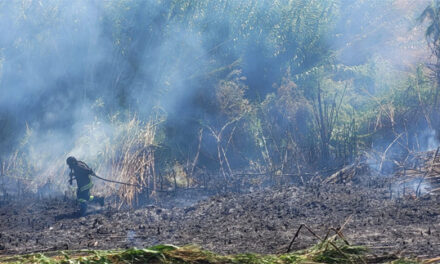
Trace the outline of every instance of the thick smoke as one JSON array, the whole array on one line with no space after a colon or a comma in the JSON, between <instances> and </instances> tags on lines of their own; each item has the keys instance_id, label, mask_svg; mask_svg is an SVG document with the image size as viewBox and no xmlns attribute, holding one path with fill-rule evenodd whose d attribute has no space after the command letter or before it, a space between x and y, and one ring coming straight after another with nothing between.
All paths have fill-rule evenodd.
<instances>
[{"instance_id":1,"label":"thick smoke","mask_svg":"<svg viewBox=\"0 0 440 264\"><path fill-rule=\"evenodd\" d=\"M327 21L336 24L336 29L329 29L328 35L339 37L331 39L320 31L317 41L313 36L297 36L294 43L284 42L275 29L297 14L297 9L283 10L269 1L260 1L253 7L250 1L222 1L214 7L215 1L187 2L194 9L204 7L205 13L192 13L172 1L101 1L15 0L0 2L0 130L0 161L7 161L17 149L25 154L32 166L39 168L63 167L66 156L73 155L90 162L97 169L100 164L94 163L108 145L108 139L120 133L111 117L126 119L136 115L145 121L159 109L171 122L176 122L179 136L190 130L195 118L211 116L211 110L200 106L199 96L215 85L209 78L224 76L234 67L241 69L249 88L246 95L253 99L263 98L283 76L289 63L304 63L299 69L291 69L294 75L315 65L307 65L309 59L323 54L308 54L303 58L297 57L309 39L324 43L337 51L336 60L351 66L364 63L373 56L384 57L394 63L407 64L406 50L399 48L398 38L407 33L412 25L398 16L409 15L398 8L407 1L328 1L333 16L340 16L337 21ZM66 171L41 169L40 182ZM239 12L252 8L250 13L263 15L250 24ZM423 1L409 1L420 10L427 4ZM63 177L56 177L58 185L66 181ZM395 30L396 23L400 27L398 33L387 34ZM375 32L376 27L382 28L380 32ZM384 27L380 21L387 21ZM254 29L248 25L258 25Z\"/></svg>"},{"instance_id":2,"label":"thick smoke","mask_svg":"<svg viewBox=\"0 0 440 264\"><path fill-rule=\"evenodd\" d=\"M65 168L64 159L71 154L87 162L95 168L100 168L97 159L110 143L109 139L123 133L109 115L121 120L135 117L147 121L155 107L160 107L161 111L173 114L177 108L182 109L182 103L190 100L194 84L193 77L203 73L207 58L199 27L175 23L168 17L171 6L171 1L48 1L5 1L0 4L2 29L1 48L2 71L1 78L0 114L2 122L2 147L0 151L2 163L10 162L18 150L34 170L43 175L6 175L31 177L38 180L38 185L55 176L55 183L64 185L66 177L56 177L67 173L59 168Z\"/></svg>"},{"instance_id":3,"label":"thick smoke","mask_svg":"<svg viewBox=\"0 0 440 264\"><path fill-rule=\"evenodd\" d=\"M429 0L418 1L416 0L398 0L394 1L343 1L341 18L338 23L336 39L336 45L340 49L338 53L340 60L346 64L351 65L357 65L363 63L375 57L380 57L389 61L400 70L405 70L405 67L412 67L418 63L424 62L429 54L424 37L424 25L419 24L417 20L423 10L430 2Z\"/></svg>"},{"instance_id":4,"label":"thick smoke","mask_svg":"<svg viewBox=\"0 0 440 264\"><path fill-rule=\"evenodd\" d=\"M1 7L2 13L1 20L3 35L1 39L3 62L3 70L1 82L1 90L0 105L2 113L14 116L14 128L18 128L16 136L21 136L26 124L31 128L42 133L40 142L51 133L66 135L66 139L73 136L72 128L77 122L92 117L83 115L78 119L77 113L84 107L90 104L91 99L88 95L88 86L92 86L93 80L91 72L94 67L106 58L109 52L104 44L99 39L99 10L88 1L4 1ZM46 149L61 144L57 141L48 141ZM63 140L63 144L70 145L72 140Z\"/></svg>"}]
</instances>

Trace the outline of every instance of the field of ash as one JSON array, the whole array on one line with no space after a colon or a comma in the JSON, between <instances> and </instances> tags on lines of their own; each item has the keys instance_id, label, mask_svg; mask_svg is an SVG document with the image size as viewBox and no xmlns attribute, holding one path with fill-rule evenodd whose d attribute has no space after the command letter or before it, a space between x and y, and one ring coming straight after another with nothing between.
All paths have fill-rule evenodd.
<instances>
[{"instance_id":1,"label":"field of ash","mask_svg":"<svg viewBox=\"0 0 440 264\"><path fill-rule=\"evenodd\" d=\"M343 228L342 232L350 243L368 246L372 255L394 254L407 257L437 257L440 252L440 197L427 194L417 198L412 195L391 197L389 187L373 180L367 183L331 184L319 184L261 189L257 191L239 194L235 193L211 196L190 204L191 200L178 195L171 197L167 204L151 204L135 209L118 210L110 204L93 209L85 217L73 217L76 207L74 201L62 198L33 200L0 200L0 255L6 255L72 249L110 249L135 247L140 248L164 243L178 245L197 245L205 249L224 254L249 252L262 253L278 253L285 252L296 231L301 224L305 224L319 236L324 237L329 228ZM317 243L316 237L303 228L293 244L293 250L302 249ZM187 206L172 206L185 202Z\"/></svg>"}]
</instances>

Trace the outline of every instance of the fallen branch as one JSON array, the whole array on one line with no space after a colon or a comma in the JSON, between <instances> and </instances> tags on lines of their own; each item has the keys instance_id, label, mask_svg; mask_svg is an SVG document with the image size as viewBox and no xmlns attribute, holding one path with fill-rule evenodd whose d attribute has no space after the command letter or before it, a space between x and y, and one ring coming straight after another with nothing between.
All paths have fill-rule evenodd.
<instances>
[{"instance_id":1,"label":"fallen branch","mask_svg":"<svg viewBox=\"0 0 440 264\"><path fill-rule=\"evenodd\" d=\"M383 162L385 161L386 155L389 150L394 144L403 134L404 133L402 133L398 135L389 145L385 150L383 154L382 153L381 162L379 166L379 169L378 170L380 174L382 171Z\"/></svg>"},{"instance_id":2,"label":"fallen branch","mask_svg":"<svg viewBox=\"0 0 440 264\"><path fill-rule=\"evenodd\" d=\"M310 228L304 224L301 224L297 230L294 237L293 238L289 245L288 250L287 248L287 252L288 254L291 250L291 248L295 240L299 235L300 230L304 227L305 228L313 235L321 241L323 240L310 229L312 228Z\"/></svg>"},{"instance_id":3,"label":"fallen branch","mask_svg":"<svg viewBox=\"0 0 440 264\"><path fill-rule=\"evenodd\" d=\"M299 235L300 230L304 227L305 228L314 236L322 242L322 243L327 242L339 252L340 254L348 259L350 258L338 247L332 242L328 240L324 240L318 236L315 232L313 232L311 228L304 224L301 224L297 231L296 232L294 237L289 245L287 252L288 253L289 253L293 244L295 240Z\"/></svg>"},{"instance_id":4,"label":"fallen branch","mask_svg":"<svg viewBox=\"0 0 440 264\"><path fill-rule=\"evenodd\" d=\"M430 264L439 263L440 261L440 257L435 257L437 258L434 258L423 261L423 264Z\"/></svg>"}]
</instances>

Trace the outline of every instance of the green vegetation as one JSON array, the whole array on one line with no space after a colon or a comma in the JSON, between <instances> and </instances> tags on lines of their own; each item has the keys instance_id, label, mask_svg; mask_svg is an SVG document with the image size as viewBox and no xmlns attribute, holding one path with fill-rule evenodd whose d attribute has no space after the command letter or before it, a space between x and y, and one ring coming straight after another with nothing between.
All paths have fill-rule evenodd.
<instances>
[{"instance_id":1,"label":"green vegetation","mask_svg":"<svg viewBox=\"0 0 440 264\"><path fill-rule=\"evenodd\" d=\"M66 263L89 263L91 264L106 263L177 263L236 264L261 264L316 263L364 263L369 260L364 247L355 246L351 246L334 242L335 247L333 247L326 242L316 245L309 249L296 252L277 255L243 254L222 256L193 246L178 247L170 245L159 245L144 249L113 250L107 251L103 250L99 251L69 251L53 252L46 254L37 254L0 258L0 262L11 263L44 263L49 264ZM413 263L419 263L417 262L403 259L390 262L394 264ZM369 261L374 261L372 257Z\"/></svg>"},{"instance_id":2,"label":"green vegetation","mask_svg":"<svg viewBox=\"0 0 440 264\"><path fill-rule=\"evenodd\" d=\"M34 191L49 180L60 190L67 190L66 181L58 175L65 174L65 156L74 155L90 164L100 175L112 179L148 185L148 190L111 187L101 191L118 194L125 203L134 204L142 194L152 195L158 191L192 187L229 190L251 183L283 184L314 173L343 166L365 153L381 154L398 136L398 141L388 153L403 156L410 151L422 151L429 148L439 129L438 106L439 77L438 2L397 0L376 1L344 0L241 1L229 0L178 1L172 0L148 1L125 0L69 3L52 0L42 1L3 1L0 6L4 19L3 36L7 36L0 47L0 151L0 175L28 181ZM241 175L243 171L271 177L247 179Z\"/></svg>"}]
</instances>

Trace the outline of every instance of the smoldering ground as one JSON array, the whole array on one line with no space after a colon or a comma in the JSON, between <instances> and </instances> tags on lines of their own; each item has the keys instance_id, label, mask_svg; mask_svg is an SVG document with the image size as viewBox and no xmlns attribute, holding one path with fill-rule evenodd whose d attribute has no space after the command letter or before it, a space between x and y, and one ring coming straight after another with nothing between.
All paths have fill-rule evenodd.
<instances>
[{"instance_id":1,"label":"smoldering ground","mask_svg":"<svg viewBox=\"0 0 440 264\"><path fill-rule=\"evenodd\" d=\"M133 247L146 247L161 243L169 243L179 245L195 244L220 253L236 253L251 252L266 253L285 252L297 228L302 224L306 224L319 236L324 237L330 227L336 228L346 223L342 232L350 243L369 246L371 254L380 255L394 253L408 257L435 257L438 252L440 237L438 198L433 196L428 198L415 200L411 196L390 199L388 188L376 187L370 181L370 186L354 185L337 185L297 187L287 187L279 189L268 189L240 195L216 196L188 207L180 208L151 206L142 209L123 211L106 210L77 219L58 218L73 210L71 203L55 199L26 204L10 202L2 203L1 207L0 252L7 254L25 253L69 249L107 249ZM301 249L316 243L316 237L303 230L293 245L293 249Z\"/></svg>"},{"instance_id":2,"label":"smoldering ground","mask_svg":"<svg viewBox=\"0 0 440 264\"><path fill-rule=\"evenodd\" d=\"M112 178L110 165L123 160L123 154L139 151L138 145L127 149L122 143L133 132L147 150L160 146L161 153L155 161L162 173L172 175L194 161L198 148L201 152L195 176L207 171L220 175L217 155L221 145L215 135L226 123L242 117L232 113L255 106L256 111L247 113L253 122L237 124L250 130L234 134L235 128L229 126L230 141L235 143L224 155L234 151L231 170L261 169L268 162L265 158L287 144L284 140L261 155L262 142L268 139L261 127L261 119L254 118L263 105L276 95L284 77L294 82L291 88L298 88L297 98L311 101L302 108L305 113L316 100L315 77L324 70L323 88L336 87L338 91L330 91L328 97L334 97L347 86L351 88L344 99L346 116L369 107L379 108L374 98L394 89L426 54L418 48L424 45L423 32L411 24L427 3L423 1L281 1L279 5L268 1L86 1L1 1L0 6L0 66L0 144L2 177L25 178L35 192L50 179L56 190L68 190L65 157L72 155L84 160L103 176ZM434 255L439 236L437 198L412 200L408 198L389 199L388 188L374 183L369 189L364 186L297 187L212 198L190 207L168 209L152 207L118 212L113 207L75 220L65 217L75 210L74 202L61 199L21 202L3 201L1 207L0 251L6 254L62 249L146 246L157 243L194 244L225 253L248 251L271 253L285 249L294 230L302 222L323 234L329 226L341 225L350 214L354 219L347 227L347 233L354 243L369 244L375 252L406 249L408 255ZM318 135L310 140L301 140L286 148L287 157L311 156L310 161L317 160L318 150L311 147L322 137ZM280 127L300 136L315 135L316 127L298 128L282 115L290 109L281 109L267 120L280 122ZM221 81L236 88L230 108L218 106L218 92ZM374 142L381 152L396 138L394 134L389 138L383 135ZM409 130L421 136L428 127L422 121ZM309 234L294 247L302 248L314 242ZM110 185L101 188L116 194L120 188ZM341 70L327 74L326 65L330 64ZM310 164L291 166L296 172ZM354 157L349 157L337 165L352 161ZM200 185L202 177L192 180ZM224 179L217 176L216 184ZM359 134L370 134L366 129ZM304 158L295 163L306 163ZM411 41L404 37L410 33Z\"/></svg>"}]
</instances>

